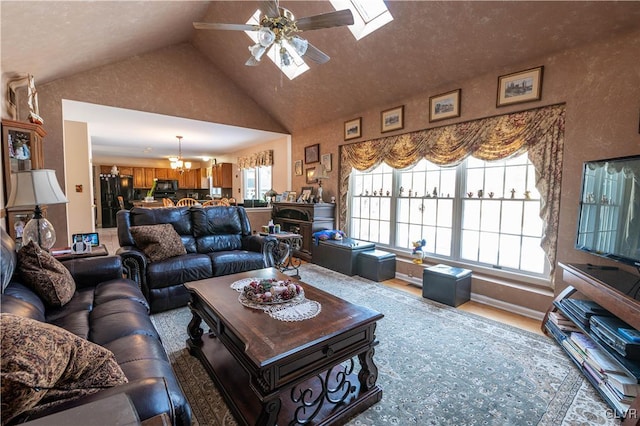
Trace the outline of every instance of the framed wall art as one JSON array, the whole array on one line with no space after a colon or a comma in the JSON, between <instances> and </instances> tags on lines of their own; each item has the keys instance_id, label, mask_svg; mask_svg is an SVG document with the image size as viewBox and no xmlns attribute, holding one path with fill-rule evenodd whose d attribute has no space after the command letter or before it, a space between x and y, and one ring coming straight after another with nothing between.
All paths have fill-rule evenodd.
<instances>
[{"instance_id":1,"label":"framed wall art","mask_svg":"<svg viewBox=\"0 0 640 426\"><path fill-rule=\"evenodd\" d=\"M296 176L301 176L303 173L303 167L302 160L296 160L294 164L294 171Z\"/></svg>"},{"instance_id":2,"label":"framed wall art","mask_svg":"<svg viewBox=\"0 0 640 426\"><path fill-rule=\"evenodd\" d=\"M404 106L400 106L388 110L382 111L381 116L381 133L402 129L404 126Z\"/></svg>"},{"instance_id":3,"label":"framed wall art","mask_svg":"<svg viewBox=\"0 0 640 426\"><path fill-rule=\"evenodd\" d=\"M313 168L307 168L306 171L306 183L308 184L312 184L317 183L317 179L315 177L315 167L311 167Z\"/></svg>"},{"instance_id":4,"label":"framed wall art","mask_svg":"<svg viewBox=\"0 0 640 426\"><path fill-rule=\"evenodd\" d=\"M328 154L323 154L321 157L321 164L325 172L329 172L332 171L332 154L330 153L326 153Z\"/></svg>"},{"instance_id":5,"label":"framed wall art","mask_svg":"<svg viewBox=\"0 0 640 426\"><path fill-rule=\"evenodd\" d=\"M305 164L315 163L319 162L319 144L316 144L305 147L304 156L305 154Z\"/></svg>"},{"instance_id":6,"label":"framed wall art","mask_svg":"<svg viewBox=\"0 0 640 426\"><path fill-rule=\"evenodd\" d=\"M536 101L541 99L542 88L543 66L539 67L502 76L501 75L498 79L497 107L526 102Z\"/></svg>"},{"instance_id":7,"label":"framed wall art","mask_svg":"<svg viewBox=\"0 0 640 426\"><path fill-rule=\"evenodd\" d=\"M429 98L429 103L430 107L429 114L429 122L437 121L454 117L459 117L461 114L461 88L453 91L434 96Z\"/></svg>"},{"instance_id":8,"label":"framed wall art","mask_svg":"<svg viewBox=\"0 0 640 426\"><path fill-rule=\"evenodd\" d=\"M362 136L361 128L362 122L362 118L361 117L345 122L344 127L344 140L348 140L358 138Z\"/></svg>"}]
</instances>

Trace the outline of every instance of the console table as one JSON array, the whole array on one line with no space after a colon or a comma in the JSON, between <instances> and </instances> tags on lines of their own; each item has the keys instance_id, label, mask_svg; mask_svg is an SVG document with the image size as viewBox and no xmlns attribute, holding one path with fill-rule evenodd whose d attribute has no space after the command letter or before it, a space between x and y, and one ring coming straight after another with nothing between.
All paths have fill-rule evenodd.
<instances>
[{"instance_id":1,"label":"console table","mask_svg":"<svg viewBox=\"0 0 640 426\"><path fill-rule=\"evenodd\" d=\"M274 203L272 209L272 217L274 224L280 224L282 231L296 233L302 235L302 244L301 249L295 252L296 257L302 258L306 261L310 261L313 241L312 234L318 231L329 229L335 229L335 204L331 203L318 203L314 204L304 203Z\"/></svg>"},{"instance_id":2,"label":"console table","mask_svg":"<svg viewBox=\"0 0 640 426\"><path fill-rule=\"evenodd\" d=\"M561 309L562 301L577 292L598 304L626 323L636 329L640 329L640 293L638 289L640 285L640 277L618 269L599 269L599 267L586 264L568 264L558 263L563 270L563 281L569 286L559 294L545 316L542 327L543 332L549 334L547 324L551 312L560 311L573 322L602 349L611 354L611 358L632 375L639 379L637 372L640 367L640 362L627 360L608 348L605 344L600 343L599 339L573 319L570 314ZM640 424L640 397L636 397L622 421L624 426ZM596 390L602 395L604 400L611 404L606 396L600 390L597 384L592 382ZM616 413L616 417L622 416L622 413ZM585 376L591 381L590 376Z\"/></svg>"}]
</instances>

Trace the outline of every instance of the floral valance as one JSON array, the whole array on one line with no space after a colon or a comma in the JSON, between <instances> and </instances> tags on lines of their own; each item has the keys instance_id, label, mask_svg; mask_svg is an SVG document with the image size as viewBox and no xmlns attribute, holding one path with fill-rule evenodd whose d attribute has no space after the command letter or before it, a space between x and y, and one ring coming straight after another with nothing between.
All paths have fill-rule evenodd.
<instances>
[{"instance_id":1,"label":"floral valance","mask_svg":"<svg viewBox=\"0 0 640 426\"><path fill-rule=\"evenodd\" d=\"M540 215L544 222L544 234L542 238L542 246L546 253L553 273L555 267L564 135L565 105L561 104L481 119L340 146L339 220L342 227L348 232L347 214L348 208L348 187L352 168L362 171L371 170L383 162L396 169L404 169L413 166L423 158L441 166L456 166L469 156L488 161L502 159L528 152L528 156L536 170L536 187L541 195L541 208Z\"/></svg>"},{"instance_id":2,"label":"floral valance","mask_svg":"<svg viewBox=\"0 0 640 426\"><path fill-rule=\"evenodd\" d=\"M273 165L273 150L265 150L248 156L238 157L238 165L239 169L254 168L256 167L269 166Z\"/></svg>"}]
</instances>

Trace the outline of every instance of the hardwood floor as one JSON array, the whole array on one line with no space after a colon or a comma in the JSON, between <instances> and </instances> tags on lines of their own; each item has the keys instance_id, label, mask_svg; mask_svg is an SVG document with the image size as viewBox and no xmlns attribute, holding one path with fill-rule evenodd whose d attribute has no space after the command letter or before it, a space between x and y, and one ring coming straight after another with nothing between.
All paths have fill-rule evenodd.
<instances>
[{"instance_id":1,"label":"hardwood floor","mask_svg":"<svg viewBox=\"0 0 640 426\"><path fill-rule=\"evenodd\" d=\"M540 321L471 301L457 307L458 309L501 322L538 334L543 335ZM110 254L114 254L119 247L116 228L99 228L100 242L106 246ZM387 286L405 291L418 296L422 296L422 289L399 279L391 279L381 283Z\"/></svg>"}]
</instances>

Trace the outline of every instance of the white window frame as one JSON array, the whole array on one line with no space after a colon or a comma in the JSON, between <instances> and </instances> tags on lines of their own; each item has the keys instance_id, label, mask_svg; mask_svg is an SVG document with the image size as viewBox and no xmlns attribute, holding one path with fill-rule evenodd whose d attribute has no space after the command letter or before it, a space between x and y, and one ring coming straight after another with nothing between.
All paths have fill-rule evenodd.
<instances>
[{"instance_id":1,"label":"white window frame","mask_svg":"<svg viewBox=\"0 0 640 426\"><path fill-rule=\"evenodd\" d=\"M263 166L261 167L256 167L243 169L242 174L242 189L243 199L257 199L264 200L264 194L273 187L273 166ZM247 173L255 173L255 193L253 197L250 196L247 184L248 180ZM268 168L271 172L269 173L270 177L268 183L262 182L264 178L265 173L260 173Z\"/></svg>"}]
</instances>

